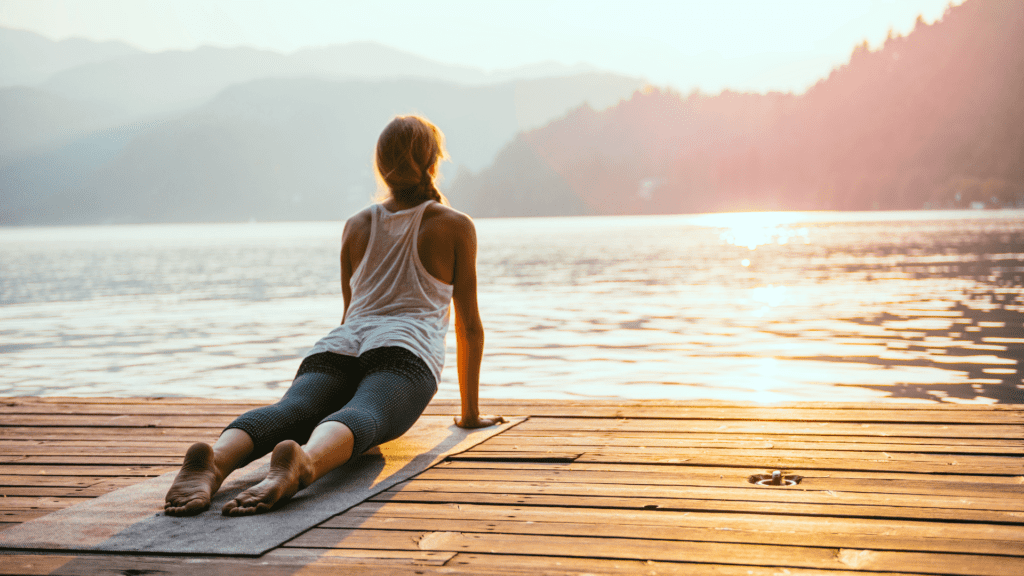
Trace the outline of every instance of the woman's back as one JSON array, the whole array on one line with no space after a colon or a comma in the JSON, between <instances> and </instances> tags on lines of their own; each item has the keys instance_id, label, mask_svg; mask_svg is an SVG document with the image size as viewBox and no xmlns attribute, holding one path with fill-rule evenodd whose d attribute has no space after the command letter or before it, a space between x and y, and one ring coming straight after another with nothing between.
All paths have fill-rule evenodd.
<instances>
[{"instance_id":1,"label":"woman's back","mask_svg":"<svg viewBox=\"0 0 1024 576\"><path fill-rule=\"evenodd\" d=\"M421 264L431 276L446 284L452 285L456 283L456 264L460 242L465 242L468 235L475 247L475 229L470 218L464 214L435 202L427 201L417 232L417 250ZM361 264L368 246L372 227L372 213L375 207L371 206L350 218L346 223L343 239L342 264L343 285ZM390 213L403 212L411 208L389 200L380 205Z\"/></svg>"},{"instance_id":2,"label":"woman's back","mask_svg":"<svg viewBox=\"0 0 1024 576\"><path fill-rule=\"evenodd\" d=\"M420 254L430 255L445 248L432 241L428 234L422 234L424 212L433 202L428 201L414 207L390 212L384 205L376 204L369 209L371 218L363 255L359 263L355 265L349 280L352 295L346 314L346 323L356 322L379 316L405 316L428 322L439 329L447 327L448 307L452 297L452 285L439 279L426 269ZM429 244L421 250L421 244Z\"/></svg>"}]
</instances>

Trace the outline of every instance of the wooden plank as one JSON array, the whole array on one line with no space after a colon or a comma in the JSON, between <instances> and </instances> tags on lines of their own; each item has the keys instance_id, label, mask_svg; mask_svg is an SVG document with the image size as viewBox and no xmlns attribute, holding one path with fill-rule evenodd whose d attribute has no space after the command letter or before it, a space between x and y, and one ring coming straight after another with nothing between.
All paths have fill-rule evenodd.
<instances>
[{"instance_id":1,"label":"wooden plank","mask_svg":"<svg viewBox=\"0 0 1024 576\"><path fill-rule=\"evenodd\" d=\"M233 418L245 412L266 404L201 404L191 405L169 404L154 404L90 403L45 403L17 401L13 403L0 401L0 417L5 419L9 415L17 414L32 415L52 415L65 414L118 416L127 414L139 416L143 415L173 417L184 414Z\"/></svg>"},{"instance_id":2,"label":"wooden plank","mask_svg":"<svg viewBox=\"0 0 1024 576\"><path fill-rule=\"evenodd\" d=\"M395 566L371 559L347 558L336 555L347 550L325 550L326 555L318 557L315 563L300 567L287 561L288 557L276 556L270 561L241 561L233 559L172 559L121 556L69 557L65 565L45 571L41 562L36 569L13 563L0 563L5 573L21 576L40 576L46 574L57 576L114 576L156 574L168 576L233 576L242 573L252 576L281 576L287 574L301 574L305 576L335 576L342 568L345 574L362 575L418 575L440 573L457 576L494 575L499 568L501 573L562 576L584 572L590 574L644 574L710 576L778 576L780 569L769 567L750 567L713 564L689 564L539 556L475 554L451 554L452 558L442 572L431 570L428 565ZM822 571L790 568L785 573L795 576L819 575ZM857 572L833 571L830 576L854 576ZM899 576L912 574L885 572L875 576ZM46 558L50 556L29 556L25 562L39 562L28 558Z\"/></svg>"},{"instance_id":3,"label":"wooden plank","mask_svg":"<svg viewBox=\"0 0 1024 576\"><path fill-rule=\"evenodd\" d=\"M188 406L205 405L220 405L231 404L259 406L274 402L278 399L270 397L263 399L245 399L226 401L222 399L214 399L199 397L162 397L126 396L122 397L82 396L15 396L11 397L0 397L0 401L9 402L48 404L103 404L128 405L184 405Z\"/></svg>"},{"instance_id":4,"label":"wooden plank","mask_svg":"<svg viewBox=\"0 0 1024 576\"><path fill-rule=\"evenodd\" d=\"M920 462L881 458L870 459L822 458L796 456L790 457L775 456L772 452L758 456L737 456L721 453L686 455L619 452L605 453L503 451L471 450L447 457L449 461L478 461L482 462L503 461L538 461L588 463L623 463L661 465L735 466L739 467L802 470L806 469L829 470L870 470L926 474L939 473L959 473L977 475L999 475L1012 476L1024 473L1020 461L1013 461L1008 464L995 460L973 459L969 456L953 456L946 462Z\"/></svg>"},{"instance_id":5,"label":"wooden plank","mask_svg":"<svg viewBox=\"0 0 1024 576\"><path fill-rule=\"evenodd\" d=\"M78 455L74 456L60 455L36 455L19 457L14 463L25 466L52 465L120 465L143 466L181 466L183 459L182 455L166 456L128 456L112 454L108 455Z\"/></svg>"},{"instance_id":6,"label":"wooden plank","mask_svg":"<svg viewBox=\"0 0 1024 576\"><path fill-rule=\"evenodd\" d=\"M268 553L262 563L255 568L249 562L230 559L154 559L150 557L116 557L102 556L87 558L64 555L0 555L1 573L22 576L44 576L52 573L82 575L105 574L119 576L126 574L188 574L195 576L244 573L254 576L300 573L304 576L318 576L337 573L341 565L348 574L394 574L386 564L409 564L418 568L402 568L406 574L429 574L422 568L435 564L429 561L409 561L398 554L415 554L419 557L428 558L437 552L422 552L354 550L316 550L315 563L294 572L298 567L288 562L292 557L279 550ZM779 576L779 568L685 563L577 558L562 556L545 556L445 553L443 557L450 557L443 573L456 575L477 574L494 574L499 567L502 573L548 575L587 574L643 574L705 576ZM788 567L784 573L794 576L820 575L821 571ZM876 576L913 576L918 573L874 572ZM861 573L850 571L829 571L829 576L854 576ZM75 560L70 573L58 569ZM358 555L350 557L342 556L350 552ZM384 554L395 555L385 559Z\"/></svg>"},{"instance_id":7,"label":"wooden plank","mask_svg":"<svg viewBox=\"0 0 1024 576\"><path fill-rule=\"evenodd\" d=\"M874 423L844 423L828 422L787 424L784 429L771 422L739 421L718 421L661 419L584 419L532 417L520 425L523 429L556 432L574 430L598 430L608 432L628 431L635 432L689 432L727 434L760 434L776 432L822 436L832 435L889 436L924 438L1000 438L1024 439L1024 426L1012 425L900 424Z\"/></svg>"},{"instance_id":8,"label":"wooden plank","mask_svg":"<svg viewBox=\"0 0 1024 576\"><path fill-rule=\"evenodd\" d=\"M22 466L14 464L0 464L0 476L8 475L27 476L122 476L145 477L157 476L177 469L181 465L172 467L166 466L119 466L115 465L107 466L67 465L28 465Z\"/></svg>"},{"instance_id":9,"label":"wooden plank","mask_svg":"<svg viewBox=\"0 0 1024 576\"><path fill-rule=\"evenodd\" d=\"M5 554L0 556L0 573L7 575L28 576L46 576L73 560L75 556L63 554L32 555L26 554Z\"/></svg>"},{"instance_id":10,"label":"wooden plank","mask_svg":"<svg viewBox=\"0 0 1024 576\"><path fill-rule=\"evenodd\" d=\"M7 523L21 523L41 517L53 511L49 509L0 509L0 522Z\"/></svg>"},{"instance_id":11,"label":"wooden plank","mask_svg":"<svg viewBox=\"0 0 1024 576\"><path fill-rule=\"evenodd\" d=\"M915 462L892 459L857 460L841 458L787 457L777 457L770 454L762 456L730 456L714 454L703 456L680 457L638 454L626 455L619 453L606 454L596 453L585 453L575 461L582 462L622 462L664 464L677 464L685 462L692 464L721 466L730 465L749 467L784 468L793 470L812 469L889 471L928 474L934 473L1013 476L1024 474L1024 467L1019 459L1005 464L1003 458L987 457L957 456L944 463Z\"/></svg>"},{"instance_id":12,"label":"wooden plank","mask_svg":"<svg viewBox=\"0 0 1024 576\"><path fill-rule=\"evenodd\" d=\"M180 443L156 445L132 445L128 446L120 445L103 445L103 443L93 443L99 445L74 445L68 446L48 445L12 446L0 444L0 455L14 455L35 457L40 456L97 456L106 455L124 457L176 457L180 461L191 443Z\"/></svg>"},{"instance_id":13,"label":"wooden plank","mask_svg":"<svg viewBox=\"0 0 1024 576\"><path fill-rule=\"evenodd\" d=\"M96 476L92 477L88 476L24 475L4 475L0 477L0 486L14 487L23 486L57 487L72 488L80 488L89 487L101 482L110 481L110 477ZM133 479L134 482L138 482L138 479Z\"/></svg>"},{"instance_id":14,"label":"wooden plank","mask_svg":"<svg viewBox=\"0 0 1024 576\"><path fill-rule=\"evenodd\" d=\"M671 510L684 511L708 511L774 514L793 514L826 517L932 519L954 521L1017 524L1024 522L1024 514L1010 511L965 511L940 508L852 505L740 500L707 500L698 498L624 497L615 497L599 495L527 494L480 492L421 492L388 490L369 499L381 502L408 502L468 504L501 504L527 506L540 506Z\"/></svg>"},{"instance_id":15,"label":"wooden plank","mask_svg":"<svg viewBox=\"0 0 1024 576\"><path fill-rule=\"evenodd\" d=\"M232 421L235 417L221 416L194 416L189 414L169 416L129 415L92 415L72 414L5 414L2 426L21 427L103 427L126 428L154 428L168 426L183 428L223 428Z\"/></svg>"},{"instance_id":16,"label":"wooden plank","mask_svg":"<svg viewBox=\"0 0 1024 576\"><path fill-rule=\"evenodd\" d=\"M32 488L36 487L47 488L62 488L67 489L94 488L106 490L111 490L128 486L144 481L144 478L125 476L106 477L98 476L93 477L85 476L5 476L11 480L0 483L0 489L15 488Z\"/></svg>"},{"instance_id":17,"label":"wooden plank","mask_svg":"<svg viewBox=\"0 0 1024 576\"><path fill-rule=\"evenodd\" d=\"M77 488L45 487L41 486L21 487L0 486L0 508L4 507L6 503L5 500L10 497L72 497L93 498L107 493L116 488L95 487Z\"/></svg>"},{"instance_id":18,"label":"wooden plank","mask_svg":"<svg viewBox=\"0 0 1024 576\"><path fill-rule=\"evenodd\" d=\"M582 452L565 452L552 449L545 452L496 452L482 451L478 452L468 451L448 456L447 461L504 461L527 462L557 462L568 463L573 462L582 456Z\"/></svg>"},{"instance_id":19,"label":"wooden plank","mask_svg":"<svg viewBox=\"0 0 1024 576\"><path fill-rule=\"evenodd\" d=\"M529 522L565 522L618 525L671 526L698 528L712 528L785 533L843 534L889 538L894 546L902 537L956 539L968 541L1024 541L1024 525L968 523L924 520L828 517L825 527L819 516L781 515L766 516L761 514L737 512L685 512L642 509L638 510L572 507L522 506L403 502L364 502L324 523L320 527L344 527L334 522L347 522L346 517L359 517L494 520Z\"/></svg>"},{"instance_id":20,"label":"wooden plank","mask_svg":"<svg viewBox=\"0 0 1024 576\"><path fill-rule=\"evenodd\" d=\"M178 451L182 454L193 443L188 441L145 440L122 439L114 445L108 441L86 440L40 440L18 439L0 439L0 453L39 454L65 453L70 449L72 453L79 453L96 451L105 453L118 452L129 454L169 454Z\"/></svg>"},{"instance_id":21,"label":"wooden plank","mask_svg":"<svg viewBox=\"0 0 1024 576\"><path fill-rule=\"evenodd\" d=\"M555 432L544 430L532 430L528 427L517 426L502 433L501 437L572 438L576 437L616 439L621 438L629 440L638 438L692 440L698 441L703 440L719 442L732 441L769 441L855 443L868 443L940 445L959 446L1024 446L1024 439L989 438L937 438L917 437L846 435L837 434L825 436L781 433L777 430L765 433L737 434L725 436L717 433L704 433L689 431L637 431L619 430L615 431L597 430L562 430Z\"/></svg>"},{"instance_id":22,"label":"wooden plank","mask_svg":"<svg viewBox=\"0 0 1024 576\"><path fill-rule=\"evenodd\" d=\"M194 441L215 441L220 434L221 428L182 428L171 426L163 427L129 428L92 426L94 427L67 427L61 426L35 427L8 426L0 425L0 438L9 440L18 439L45 440L65 440L69 438L75 438L79 440L99 440L115 442L129 438L137 440L143 439L154 441L163 440L175 442Z\"/></svg>"},{"instance_id":23,"label":"wooden plank","mask_svg":"<svg viewBox=\"0 0 1024 576\"><path fill-rule=\"evenodd\" d=\"M577 556L586 558L645 559L660 561L690 562L713 558L723 563L756 566L774 566L825 569L851 569L871 571L919 571L929 573L999 576L1017 576L1024 571L1024 558L1017 557L877 550L819 548L807 546L778 546L705 542L674 541L670 547L665 542L631 538L601 538L448 532L430 532L375 530L338 530L312 529L291 542L287 546L344 547L431 550L482 553Z\"/></svg>"},{"instance_id":24,"label":"wooden plank","mask_svg":"<svg viewBox=\"0 0 1024 576\"><path fill-rule=\"evenodd\" d=\"M453 552L359 549L319 549L299 548L277 548L264 554L261 558L265 560L280 561L298 561L304 564L314 563L321 564L331 563L341 565L352 563L393 564L423 566L443 566L457 554Z\"/></svg>"},{"instance_id":25,"label":"wooden plank","mask_svg":"<svg viewBox=\"0 0 1024 576\"><path fill-rule=\"evenodd\" d=\"M772 471L764 467L703 466L683 464L674 466L666 466L646 464L573 462L569 463L544 463L509 461L482 462L478 461L443 461L434 468L524 470L599 470L613 472L632 472L643 474L653 469L661 473L734 475L739 474L754 474ZM931 474L924 477L920 474L909 473L850 470L824 470L809 468L798 471L803 477L840 478L865 478L919 481L925 479L932 481L943 481L971 483L1019 485L1024 484L1024 477L1003 475Z\"/></svg>"},{"instance_id":26,"label":"wooden plank","mask_svg":"<svg viewBox=\"0 0 1024 576\"><path fill-rule=\"evenodd\" d=\"M932 444L904 442L887 442L872 438L857 442L850 441L834 442L825 437L817 439L805 439L797 440L731 437L727 439L718 438L694 438L681 434L672 437L616 436L552 436L516 435L503 433L493 437L478 445L481 450L500 446L526 448L559 447L567 451L592 451L594 447L607 448L617 447L630 448L647 448L660 447L683 448L759 450L810 450L896 452L1006 455L1024 456L1024 441L1011 441L987 440L985 444L978 443L968 444L941 443ZM0 451L5 449L0 441Z\"/></svg>"},{"instance_id":27,"label":"wooden plank","mask_svg":"<svg viewBox=\"0 0 1024 576\"><path fill-rule=\"evenodd\" d=\"M507 445L489 445L485 442L451 459L464 459L471 457L502 459L515 459L536 454L581 454L580 461L590 461L598 456L604 461L611 459L620 462L689 462L712 465L729 465L729 462L744 463L739 465L763 466L759 464L746 464L766 459L773 461L822 461L834 463L827 468L835 468L834 462L847 462L862 469L867 462L869 466L879 466L879 470L889 470L896 466L905 466L907 472L921 471L926 472L957 472L962 467L1001 471L982 474L997 473L1005 475L1024 475L1024 457L961 454L937 454L906 452L879 452L775 449L767 450L646 447L588 447L566 446L559 448L553 446ZM797 467L803 464L784 465L782 467Z\"/></svg>"},{"instance_id":28,"label":"wooden plank","mask_svg":"<svg viewBox=\"0 0 1024 576\"><path fill-rule=\"evenodd\" d=\"M481 481L466 480L456 483L444 479L438 480L416 478L397 485L390 490L410 492L477 492L507 494L542 494L561 495L639 497L648 498L724 500L833 505L852 505L959 510L964 513L963 519L968 520L972 511L995 511L1022 512L1017 516L1024 519L1024 500L1004 497L922 495L918 494L881 494L873 492L844 492L832 490L810 490L800 485L788 487L768 487L742 483L727 487L692 485L688 486L635 484L582 483L563 481L551 482L529 481L524 482L491 480Z\"/></svg>"},{"instance_id":29,"label":"wooden plank","mask_svg":"<svg viewBox=\"0 0 1024 576\"><path fill-rule=\"evenodd\" d=\"M891 410L875 408L855 408L833 409L810 408L742 407L695 407L645 406L641 407L549 405L488 403L486 409L498 414L523 414L536 417L602 418L728 420L765 420L779 422L820 421L847 422L962 424L1024 424L1024 414L1018 411L977 409L971 410Z\"/></svg>"},{"instance_id":30,"label":"wooden plank","mask_svg":"<svg viewBox=\"0 0 1024 576\"><path fill-rule=\"evenodd\" d=\"M798 487L807 490L825 490L887 494L911 494L973 497L977 496L1024 499L1024 484L1002 484L964 483L956 481L881 479L875 478L859 479L812 477L803 477ZM416 479L458 483L465 481L578 482L598 484L613 484L636 485L637 481L636 472L612 472L597 470L509 470L505 469L433 467L417 475ZM744 486L751 475L766 472L762 471L730 470L728 475L716 473L703 474L699 471L688 474L680 471L662 472L660 465L643 470L643 484L651 486L663 485L676 486L709 486L732 487Z\"/></svg>"},{"instance_id":31,"label":"wooden plank","mask_svg":"<svg viewBox=\"0 0 1024 576\"><path fill-rule=\"evenodd\" d=\"M568 514L560 521L535 521L487 519L412 518L399 516L379 517L340 516L325 523L313 530L339 529L437 531L470 533L517 534L606 538L636 538L650 540L707 542L824 547L849 547L886 550L947 552L958 553L1016 555L1021 552L1021 540L967 540L954 535L943 538L933 535L914 537L903 534L867 535L837 531L833 527L823 532L819 524L816 530L792 531L779 531L778 527L767 527L762 519L757 525L745 528L721 526L701 527L677 525L630 523L574 523L574 515Z\"/></svg>"},{"instance_id":32,"label":"wooden plank","mask_svg":"<svg viewBox=\"0 0 1024 576\"><path fill-rule=\"evenodd\" d=\"M782 568L769 566L747 566L686 562L661 562L649 560L627 560L570 557L558 555L536 556L524 554L486 554L458 553L447 563L447 567L466 567L493 571L495 567L513 566L532 574L549 574L552 567L563 568L573 574L638 574L662 576L791 576L863 576L863 572L848 570L831 570L826 572L816 569L807 569L791 567ZM881 571L872 572L872 576L886 576L917 575L921 573Z\"/></svg>"},{"instance_id":33,"label":"wooden plank","mask_svg":"<svg viewBox=\"0 0 1024 576\"><path fill-rule=\"evenodd\" d=\"M567 443L561 446L553 444L537 445L523 443L513 444L483 442L467 452L480 453L486 452L527 454L552 451L574 453L622 454L626 458L637 455L683 457L698 456L713 456L721 458L753 458L763 456L779 458L798 458L856 460L866 460L874 462L908 462L947 465L957 462L983 464L1006 467L1006 474L1024 474L1024 458L1017 456L995 456L987 454L939 453L925 453L913 451L862 451L858 450L794 449L773 448L761 449L739 448L635 446L574 445Z\"/></svg>"}]
</instances>

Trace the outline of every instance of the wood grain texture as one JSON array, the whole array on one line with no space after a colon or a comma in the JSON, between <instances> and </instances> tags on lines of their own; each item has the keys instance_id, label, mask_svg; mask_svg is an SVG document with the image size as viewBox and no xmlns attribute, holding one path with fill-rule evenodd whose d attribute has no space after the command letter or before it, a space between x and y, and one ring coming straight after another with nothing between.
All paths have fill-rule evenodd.
<instances>
[{"instance_id":1,"label":"wood grain texture","mask_svg":"<svg viewBox=\"0 0 1024 576\"><path fill-rule=\"evenodd\" d=\"M802 546L782 546L709 542L674 541L666 546L664 541L635 538L609 538L451 532L447 531L369 530L358 529L344 530L315 529L296 538L290 546L338 547L366 547L384 540L390 550L428 550L502 554L556 555L614 559L646 559L658 561L691 562L698 559L715 559L720 563L761 566L792 566L800 568L877 571L919 571L927 573L996 576L1017 576L1024 571L1024 558L973 554L937 553Z\"/></svg>"},{"instance_id":2,"label":"wood grain texture","mask_svg":"<svg viewBox=\"0 0 1024 576\"><path fill-rule=\"evenodd\" d=\"M531 419L329 520L257 559L0 552L0 574L65 576L142 574L271 576L337 574L705 574L722 576L900 574L978 574L1001 576L1024 571L1024 406L977 407L923 403L859 404L803 403L778 406L708 401L506 401L481 403L484 412L530 415ZM267 402L176 398L53 398L0 398L0 530L175 469L185 449L196 440L212 442L236 415ZM775 470L804 477L795 487L757 487L747 477ZM434 400L426 414L455 414L458 401Z\"/></svg>"},{"instance_id":3,"label":"wood grain texture","mask_svg":"<svg viewBox=\"0 0 1024 576\"><path fill-rule=\"evenodd\" d=\"M634 473L638 474L657 473L687 475L697 474L706 475L747 475L767 471L762 467L716 466L704 466L687 464L667 466L653 466L649 464L568 462L564 463L545 463L523 462L516 460L483 462L473 461L449 460L436 466L442 468L513 470L584 470ZM993 483L1002 485L1017 486L1024 484L1024 477L1011 475L929 474L925 476L911 473L881 472L866 470L823 470L807 468L799 470L804 477L829 478L871 479L926 481L960 482L972 485L976 483L987 484Z\"/></svg>"},{"instance_id":4,"label":"wood grain texture","mask_svg":"<svg viewBox=\"0 0 1024 576\"><path fill-rule=\"evenodd\" d=\"M983 497L1005 500L1014 506L1024 504L1024 484L1007 484L932 480L918 479L914 480L812 476L813 472L799 471L805 475L797 488L804 490L833 491L887 495L922 495L966 497L970 498ZM456 483L465 481L570 482L603 484L636 485L635 472L614 472L587 469L545 470L528 469L510 472L506 469L436 467L419 474L416 479ZM642 470L645 486L689 486L763 489L745 483L751 475L764 472L764 469L712 469L720 472L698 468L688 471Z\"/></svg>"},{"instance_id":5,"label":"wood grain texture","mask_svg":"<svg viewBox=\"0 0 1024 576\"><path fill-rule=\"evenodd\" d=\"M676 523L645 524L643 518L626 518L609 514L603 516L604 522L576 522L577 516L572 510L560 509L560 519L549 515L543 520L499 520L492 517L473 519L464 517L452 518L392 516L378 515L367 517L348 515L336 518L316 530L335 529L403 530L597 537L616 538L638 538L649 540L772 544L793 546L846 547L983 554L1012 555L1020 551L1020 531L1003 540L962 538L955 530L938 530L916 535L903 533L895 540L891 534L866 534L856 531L854 526L831 526L827 533L806 525L758 521L745 523L719 518L710 526L694 526L685 516L676 514Z\"/></svg>"},{"instance_id":6,"label":"wood grain texture","mask_svg":"<svg viewBox=\"0 0 1024 576\"><path fill-rule=\"evenodd\" d=\"M700 435L688 433L671 434L599 435L583 436L580 432L548 436L524 431L514 434L510 432L486 441L486 447L528 447L538 449L554 446L569 450L591 450L595 447L606 448L651 448L655 447L754 450L812 450L970 454L1009 455L1024 455L1024 440L986 439L949 439L940 443L928 444L916 439L902 438L846 437L838 440L832 437L741 435L724 438L720 435ZM5 446L0 442L0 451Z\"/></svg>"},{"instance_id":7,"label":"wood grain texture","mask_svg":"<svg viewBox=\"0 0 1024 576\"><path fill-rule=\"evenodd\" d=\"M892 436L935 439L948 438L1024 439L1024 426L1014 425L953 424L850 422L792 422L782 426L777 423L754 420L722 421L670 419L602 418L573 419L567 418L532 417L523 427L527 430L543 430L549 432L577 431L586 430L620 432L687 432L710 433L725 435L779 433L818 436L830 435L887 437Z\"/></svg>"}]
</instances>

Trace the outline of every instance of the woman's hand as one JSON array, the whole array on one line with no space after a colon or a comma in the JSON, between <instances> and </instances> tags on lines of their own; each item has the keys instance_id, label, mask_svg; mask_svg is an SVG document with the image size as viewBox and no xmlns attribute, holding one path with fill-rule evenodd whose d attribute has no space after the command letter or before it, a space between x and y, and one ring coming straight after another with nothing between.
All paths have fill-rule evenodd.
<instances>
[{"instance_id":1,"label":"woman's hand","mask_svg":"<svg viewBox=\"0 0 1024 576\"><path fill-rule=\"evenodd\" d=\"M506 422L506 420L501 416L479 415L473 417L455 417L454 421L457 426L461 428L470 429L481 428Z\"/></svg>"}]
</instances>

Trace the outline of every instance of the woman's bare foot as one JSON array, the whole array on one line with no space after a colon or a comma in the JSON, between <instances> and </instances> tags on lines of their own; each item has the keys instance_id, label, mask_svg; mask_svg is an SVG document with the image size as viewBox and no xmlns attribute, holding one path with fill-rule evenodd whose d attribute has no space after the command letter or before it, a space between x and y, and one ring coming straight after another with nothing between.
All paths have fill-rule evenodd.
<instances>
[{"instance_id":1,"label":"woman's bare foot","mask_svg":"<svg viewBox=\"0 0 1024 576\"><path fill-rule=\"evenodd\" d=\"M186 453L182 467L175 479L165 498L165 514L172 516L189 516L198 514L209 508L212 495L221 485L223 478L215 464L213 449L206 443L196 443L191 446Z\"/></svg>"},{"instance_id":2,"label":"woman's bare foot","mask_svg":"<svg viewBox=\"0 0 1024 576\"><path fill-rule=\"evenodd\" d=\"M312 483L314 476L314 469L312 460L295 441L284 440L274 448L267 477L260 483L246 490L230 501L222 509L223 514L233 516L249 515L266 512L290 499L296 492Z\"/></svg>"}]
</instances>

